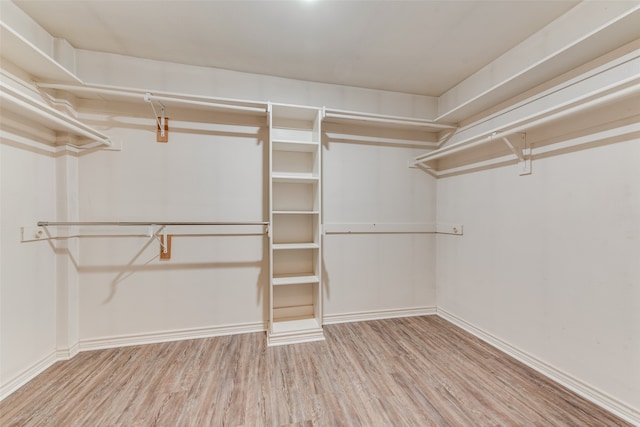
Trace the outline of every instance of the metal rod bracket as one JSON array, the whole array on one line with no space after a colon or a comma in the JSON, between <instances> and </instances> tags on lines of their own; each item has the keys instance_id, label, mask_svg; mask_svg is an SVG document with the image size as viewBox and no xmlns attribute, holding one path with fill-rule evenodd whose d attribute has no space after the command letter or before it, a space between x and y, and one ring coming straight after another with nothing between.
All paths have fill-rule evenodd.
<instances>
[{"instance_id":1,"label":"metal rod bracket","mask_svg":"<svg viewBox=\"0 0 640 427\"><path fill-rule=\"evenodd\" d=\"M527 175L531 174L531 156L532 152L529 143L527 142L525 133L518 133L514 135L515 141L510 140L508 136L501 137L503 141L512 152L518 158L518 167L519 175Z\"/></svg>"},{"instance_id":2,"label":"metal rod bracket","mask_svg":"<svg viewBox=\"0 0 640 427\"><path fill-rule=\"evenodd\" d=\"M161 113L159 116L154 105L151 92L147 92L144 96L144 100L149 103L153 111L157 126L157 142L168 142L168 119L165 114L165 106L161 102L157 101Z\"/></svg>"}]
</instances>

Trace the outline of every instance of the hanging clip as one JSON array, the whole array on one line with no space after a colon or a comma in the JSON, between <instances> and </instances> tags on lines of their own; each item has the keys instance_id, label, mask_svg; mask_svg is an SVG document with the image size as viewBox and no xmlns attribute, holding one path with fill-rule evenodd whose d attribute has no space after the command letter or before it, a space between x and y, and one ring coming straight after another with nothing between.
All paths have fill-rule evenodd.
<instances>
[{"instance_id":1,"label":"hanging clip","mask_svg":"<svg viewBox=\"0 0 640 427\"><path fill-rule=\"evenodd\" d=\"M163 254L167 254L168 252L168 243L167 232L165 228L160 242L162 248L162 252Z\"/></svg>"}]
</instances>

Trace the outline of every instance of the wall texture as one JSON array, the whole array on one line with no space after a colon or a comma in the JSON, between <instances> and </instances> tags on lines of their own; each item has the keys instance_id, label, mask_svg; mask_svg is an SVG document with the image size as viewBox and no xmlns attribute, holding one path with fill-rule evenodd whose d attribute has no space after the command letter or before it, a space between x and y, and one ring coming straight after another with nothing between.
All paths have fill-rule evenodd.
<instances>
[{"instance_id":1,"label":"wall texture","mask_svg":"<svg viewBox=\"0 0 640 427\"><path fill-rule=\"evenodd\" d=\"M332 315L360 312L433 308L436 304L435 297L435 234L327 234L324 238L325 286L326 300L325 313L330 319ZM407 160L418 154L420 150L385 146L339 143L329 142L325 146L323 163L324 201L324 224L377 223L435 223L435 210L436 180L420 170L407 168Z\"/></svg>"},{"instance_id":2,"label":"wall texture","mask_svg":"<svg viewBox=\"0 0 640 427\"><path fill-rule=\"evenodd\" d=\"M438 307L484 332L595 388L636 408L640 407L640 224L640 141L636 138L625 142L534 160L532 176L518 176L515 167L505 167L438 180L437 216L440 221L458 221L464 224L463 237L439 236L437 244L437 289Z\"/></svg>"},{"instance_id":3,"label":"wall texture","mask_svg":"<svg viewBox=\"0 0 640 427\"><path fill-rule=\"evenodd\" d=\"M324 237L325 317L332 320L402 311L438 309L486 334L631 407L640 408L640 265L640 138L594 143L589 149L535 158L533 175L520 177L510 165L436 180L421 171L407 168L407 160L424 151L386 143L369 134L367 142L353 137L358 131L345 129L351 138L323 141L324 223L464 223L464 237L403 234L330 235ZM170 143L156 144L150 109L140 99L137 104L79 103L80 120L112 136L116 149L83 152L76 158L52 149L53 132L39 128L45 139L21 134L22 144L4 136L0 145L1 208L0 275L0 396L59 357L68 357L78 349L264 329L268 303L267 246L265 236L225 229L201 230L174 237L171 261L159 261L159 244L139 228L115 237L95 234L67 241L20 243L19 228L46 219L97 221L261 221L267 218L267 120L170 107ZM435 117L436 98L290 80L77 50L77 74L87 83L301 104L413 117ZM601 111L569 119L580 129L588 128L603 115ZM611 107L612 121L627 114ZM547 142L559 134L550 129Z\"/></svg>"},{"instance_id":4,"label":"wall texture","mask_svg":"<svg viewBox=\"0 0 640 427\"><path fill-rule=\"evenodd\" d=\"M52 154L17 145L2 137L0 141L0 235L0 378L2 382L0 396L18 385L13 380L38 371L54 361L56 349L56 259L52 246L44 241L25 244L21 243L20 227L34 225L37 221L55 217L56 209L56 162Z\"/></svg>"},{"instance_id":5,"label":"wall texture","mask_svg":"<svg viewBox=\"0 0 640 427\"><path fill-rule=\"evenodd\" d=\"M156 143L152 127L139 125L140 120L148 121L148 109L119 105L85 105L82 109L84 117L99 127L109 127L109 133L123 146L120 151L98 151L79 158L79 190L80 218L85 221L262 221L268 219L266 119L171 109L169 144ZM220 233L211 227L198 236L173 236L171 261L159 260L159 243L143 235L147 230L132 229L132 235L113 238L96 236L80 238L80 346L99 347L127 341L164 339L171 333L211 334L229 326L263 329L268 315L268 260L266 236L203 235ZM435 239L433 235L325 236L325 316L435 307ZM422 172L407 168L406 161L418 152L414 149L390 145L326 142L323 167L326 222L434 222L435 212L435 180Z\"/></svg>"},{"instance_id":6,"label":"wall texture","mask_svg":"<svg viewBox=\"0 0 640 427\"><path fill-rule=\"evenodd\" d=\"M16 132L16 138L2 139L2 308L1 365L2 394L27 380L58 358L67 358L84 349L229 333L263 330L268 316L268 239L254 230L200 229L173 238L171 261L159 261L159 242L148 237L148 229L90 230L79 238L20 243L20 226L33 226L40 220L83 221L262 221L268 219L268 157L266 117L253 117L169 106L170 143L156 143L150 107L142 100L125 103L77 100L70 97L60 107L75 107L81 121L110 135L115 148L71 153L54 146L59 135L22 117L15 123L3 112L2 131ZM426 133L366 131L363 140L357 138L361 130L337 125L334 133L349 132L347 140L325 142L326 219L335 222L434 222L435 181L423 173L406 167L408 160L420 151L397 144L407 138L409 142L430 140L434 136ZM329 236L325 242L325 316L382 316L386 313L422 313L435 308L435 236L422 235ZM232 96L421 117L435 114L435 100L429 97L320 84L97 54L79 52L79 70L89 82L178 91ZM12 65L8 70L18 76L11 82L38 98L28 75Z\"/></svg>"},{"instance_id":7,"label":"wall texture","mask_svg":"<svg viewBox=\"0 0 640 427\"><path fill-rule=\"evenodd\" d=\"M172 240L172 256L170 260L159 260L159 242L144 235L147 229L131 228L129 235L117 237L84 237L80 239L82 258L80 269L80 337L82 341L134 335L145 335L250 323L254 329L262 329L265 317L265 297L268 293L267 239L260 235L228 236L237 231L210 227L202 227L186 236L174 236ZM112 123L111 133L122 143L122 151L100 151L80 158L80 218L85 221L263 221L267 218L265 193L266 121L254 117L229 119L231 123L215 124L210 115L191 112L171 115L169 143L157 143L153 127L137 125L135 113L114 107L120 123ZM109 114L95 115L94 120L113 120Z\"/></svg>"}]
</instances>

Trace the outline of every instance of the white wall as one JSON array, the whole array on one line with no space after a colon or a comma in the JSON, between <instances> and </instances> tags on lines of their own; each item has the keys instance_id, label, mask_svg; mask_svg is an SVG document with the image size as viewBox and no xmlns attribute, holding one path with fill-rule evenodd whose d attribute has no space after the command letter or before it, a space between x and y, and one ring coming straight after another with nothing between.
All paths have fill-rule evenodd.
<instances>
[{"instance_id":1,"label":"white wall","mask_svg":"<svg viewBox=\"0 0 640 427\"><path fill-rule=\"evenodd\" d=\"M81 108L84 120L100 128L107 128L122 151L98 151L79 157L79 208L82 221L267 221L267 117L243 117L171 108L169 144L156 143L147 106L87 103ZM170 332L212 332L230 325L252 325L253 329L263 328L268 317L268 257L266 236L227 236L173 237L171 261L159 261L159 244L143 236L121 237L85 237L80 240L79 318L81 346L99 346L128 339L156 339ZM435 307L435 237L426 235L368 235L325 237L325 315ZM410 148L366 144L330 143L324 147L325 222L435 222L435 180L420 171L407 168L407 160L419 152Z\"/></svg>"},{"instance_id":2,"label":"white wall","mask_svg":"<svg viewBox=\"0 0 640 427\"><path fill-rule=\"evenodd\" d=\"M148 126L148 110L128 112L126 107L115 106L94 117L94 121L113 120L110 133L122 146L122 151L100 151L80 157L80 216L82 221L264 221L267 217L265 191L265 139L267 135L265 118L239 118L243 125L209 123L212 113L171 111L169 143L157 143L153 126ZM265 316L265 297L268 293L267 239L261 235L241 236L174 236L171 260L159 260L159 243L144 236L146 228L134 228L128 237L85 237L81 238L80 293L80 338L85 341L133 335L144 335L252 323L255 328L263 328ZM208 227L195 230L202 234L220 233L221 229ZM145 115L146 123L140 127L136 114Z\"/></svg>"},{"instance_id":3,"label":"white wall","mask_svg":"<svg viewBox=\"0 0 640 427\"><path fill-rule=\"evenodd\" d=\"M640 408L640 261L640 145L637 139L552 157L534 159L532 176L518 176L515 165L438 180L437 216L439 221L458 221L464 224L464 237L439 236L437 240L437 307L594 388L604 396L609 395L635 408Z\"/></svg>"},{"instance_id":4,"label":"white wall","mask_svg":"<svg viewBox=\"0 0 640 427\"><path fill-rule=\"evenodd\" d=\"M95 236L45 242L19 243L19 226L34 226L38 220L171 221L260 221L268 219L266 118L237 117L208 111L185 110L172 106L167 109L171 127L169 144L157 143L148 103L79 102L80 120L110 135L116 149L82 151L74 157L52 147L59 135L19 119L20 147L3 142L2 161L2 393L56 360L72 356L80 349L263 329L268 315L268 246L264 235L206 236L211 230L197 231L198 236L174 236L172 260L160 262L158 243L142 235L148 230L134 229L130 236L115 237ZM324 310L326 315L433 308L435 304L434 266L435 240L433 236L375 235L358 237L332 236L325 243L327 283ZM103 64L82 75L91 81L222 96L236 96L260 99L420 117L435 114L435 103L433 98L189 67L106 55L102 60L86 58L84 64ZM329 192L342 195L325 211L334 222L433 222L435 183L430 177L406 167L406 161L417 153L414 149L370 144L334 144L326 153L325 175ZM342 181L346 170L364 166L363 156L374 161L373 168L356 180ZM14 67L23 82L15 83L37 98L25 73ZM434 136L419 131L408 139L426 141ZM160 66L164 73L146 74L147 69ZM135 80L141 75L159 77L154 80ZM391 198L397 202L390 210L385 200ZM373 210L352 210L360 204ZM346 250L354 256L336 256ZM377 264L377 271L366 267Z\"/></svg>"},{"instance_id":5,"label":"white wall","mask_svg":"<svg viewBox=\"0 0 640 427\"><path fill-rule=\"evenodd\" d=\"M390 310L435 308L435 236L431 234L328 234L324 236L325 292L324 314L331 319L332 315ZM380 223L435 223L436 180L420 170L407 168L407 160L418 154L420 150L387 146L377 146L352 143L338 143L329 141L323 152L323 175L324 193L323 220L325 224Z\"/></svg>"},{"instance_id":6,"label":"white wall","mask_svg":"<svg viewBox=\"0 0 640 427\"><path fill-rule=\"evenodd\" d=\"M83 50L77 50L77 75L84 83L123 87L131 87L154 91L165 91L198 95L259 101L267 101L321 107L327 107L364 112L423 118L432 118L436 116L437 98L425 96L305 81L205 67L201 67Z\"/></svg>"},{"instance_id":7,"label":"white wall","mask_svg":"<svg viewBox=\"0 0 640 427\"><path fill-rule=\"evenodd\" d=\"M56 268L53 248L45 241L21 243L20 227L34 225L38 221L56 217L56 163L52 154L11 142L3 137L0 141L0 214L1 223L0 258L0 397L10 391L23 380L54 361L56 346Z\"/></svg>"}]
</instances>

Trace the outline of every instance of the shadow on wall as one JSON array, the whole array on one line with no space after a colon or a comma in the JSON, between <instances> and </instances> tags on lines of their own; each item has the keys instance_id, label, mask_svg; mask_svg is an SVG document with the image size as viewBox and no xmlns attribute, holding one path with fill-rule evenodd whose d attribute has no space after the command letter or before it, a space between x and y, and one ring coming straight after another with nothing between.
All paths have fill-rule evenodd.
<instances>
[{"instance_id":1,"label":"shadow on wall","mask_svg":"<svg viewBox=\"0 0 640 427\"><path fill-rule=\"evenodd\" d=\"M153 237L148 239L126 263L98 265L79 265L74 259L74 263L79 273L112 273L116 274L110 284L110 292L103 304L109 303L117 293L119 285L135 274L142 272L162 272L194 270L234 269L251 268L258 268L259 272L256 284L258 303L263 296L265 284L268 280L268 265L265 261L268 253L268 244L263 242L262 258L244 261L226 261L220 262L216 261L184 262L160 261L160 252L148 249L157 240ZM191 237L236 237L249 236L253 234L219 234L215 235L187 235ZM132 236L97 236L82 236L81 239L94 238L125 239ZM60 249L51 243L56 253L62 253Z\"/></svg>"}]
</instances>

